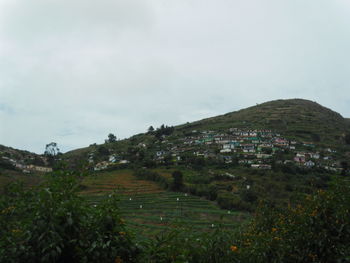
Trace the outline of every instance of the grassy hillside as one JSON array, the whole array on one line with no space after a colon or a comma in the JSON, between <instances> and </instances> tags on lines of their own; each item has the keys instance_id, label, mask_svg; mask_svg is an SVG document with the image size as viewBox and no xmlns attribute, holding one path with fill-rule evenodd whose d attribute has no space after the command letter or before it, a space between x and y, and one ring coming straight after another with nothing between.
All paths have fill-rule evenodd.
<instances>
[{"instance_id":1,"label":"grassy hillside","mask_svg":"<svg viewBox=\"0 0 350 263\"><path fill-rule=\"evenodd\" d=\"M278 100L264 103L248 108L218 116L176 126L173 134L167 140L177 139L185 134L189 134L194 130L201 131L205 130L224 131L232 127L248 129L271 129L282 134L289 139L294 139L300 141L314 142L323 147L342 148L344 145L344 138L347 133L350 133L350 119L345 119L339 114L315 102L301 99L291 99L289 100ZM108 145L103 145L109 148L117 148L123 151L127 151L129 147L135 146L141 142L151 145L157 141L150 135L145 133L133 136L128 139L119 141ZM64 155L66 159L70 159L79 160L83 155L86 159L87 153L98 150L98 145L92 145L88 147L75 150L68 152Z\"/></svg>"},{"instance_id":2,"label":"grassy hillside","mask_svg":"<svg viewBox=\"0 0 350 263\"><path fill-rule=\"evenodd\" d=\"M273 129L285 135L296 139L320 142L328 145L341 144L343 140L344 133L349 132L349 119L344 119L340 114L311 101L299 99L293 99L289 100L279 100L268 102L234 112L229 113L219 116L202 120L192 123L180 126L179 129L222 130L232 127L259 129Z\"/></svg>"},{"instance_id":3,"label":"grassy hillside","mask_svg":"<svg viewBox=\"0 0 350 263\"><path fill-rule=\"evenodd\" d=\"M279 206L284 206L297 194L308 194L317 189L326 189L335 175L350 174L350 148L345 139L349 142L349 120L344 118L339 114L314 102L299 99L271 101L235 112L174 127L163 126L151 132L136 135L124 140L98 145L94 144L65 154L64 158L74 165L84 164L91 170L116 170L125 168L132 169L146 168L150 171L163 168L169 171L180 170L184 175L184 186L182 191L215 201L223 208L254 211L260 200L268 200ZM96 182L92 183L94 188L85 190L93 194L103 193L115 179L103 176ZM150 182L138 181L140 188L148 186ZM250 130L260 130L254 135L243 135ZM172 178L164 188L171 189ZM117 161L111 163L110 158L116 157ZM125 174L125 180L130 180L129 175ZM227 151L227 146L235 146ZM156 171L163 176L163 171Z\"/></svg>"}]
</instances>

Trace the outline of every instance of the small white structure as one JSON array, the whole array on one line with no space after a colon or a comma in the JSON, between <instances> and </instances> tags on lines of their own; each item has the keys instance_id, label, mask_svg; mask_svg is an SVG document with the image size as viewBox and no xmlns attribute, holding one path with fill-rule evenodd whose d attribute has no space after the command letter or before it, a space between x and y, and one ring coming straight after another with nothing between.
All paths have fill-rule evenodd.
<instances>
[{"instance_id":1,"label":"small white structure","mask_svg":"<svg viewBox=\"0 0 350 263\"><path fill-rule=\"evenodd\" d=\"M109 158L109 162L114 163L118 160L117 159L115 155L110 155Z\"/></svg>"},{"instance_id":2,"label":"small white structure","mask_svg":"<svg viewBox=\"0 0 350 263\"><path fill-rule=\"evenodd\" d=\"M310 160L306 162L305 163L304 165L309 168L313 167L314 165L315 167L315 163L312 161Z\"/></svg>"}]
</instances>

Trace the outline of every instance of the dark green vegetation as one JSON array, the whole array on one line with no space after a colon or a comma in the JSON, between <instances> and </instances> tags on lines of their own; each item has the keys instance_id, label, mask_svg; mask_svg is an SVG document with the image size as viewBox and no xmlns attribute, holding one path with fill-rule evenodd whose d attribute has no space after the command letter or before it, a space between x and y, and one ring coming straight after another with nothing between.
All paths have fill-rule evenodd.
<instances>
[{"instance_id":1,"label":"dark green vegetation","mask_svg":"<svg viewBox=\"0 0 350 263\"><path fill-rule=\"evenodd\" d=\"M181 169L183 174L183 183L181 187L175 189L189 194L199 196L215 202L224 209L238 210L252 212L256 209L260 200L266 200L277 206L285 206L295 198L296 194L308 194L317 189L326 189L331 181L333 177L323 172L318 172L313 170L309 171L304 170L300 171L288 170L268 171L237 167L229 169L210 169L210 171L203 170L199 171L183 168ZM174 190L174 178L171 176L178 171L167 168L163 169L141 169L134 172L135 177L155 182L164 189L169 190Z\"/></svg>"},{"instance_id":2,"label":"dark green vegetation","mask_svg":"<svg viewBox=\"0 0 350 263\"><path fill-rule=\"evenodd\" d=\"M330 146L341 145L344 141L344 136L349 130L349 121L343 118L340 114L311 101L299 99L293 99L289 100L279 100L263 103L246 109L199 121L181 126L181 130L191 127L191 129L225 129L230 127L259 129L259 128L276 130L291 138L321 143Z\"/></svg>"},{"instance_id":3,"label":"dark green vegetation","mask_svg":"<svg viewBox=\"0 0 350 263\"><path fill-rule=\"evenodd\" d=\"M143 176L150 174L146 179L157 182L163 189L175 190L185 192L215 201L224 209L254 211L258 204L259 200L268 200L276 205L283 206L290 202L296 193L306 194L311 192L315 189L326 189L331 181L333 175L341 174L348 175L350 165L350 122L339 114L332 111L314 102L298 99L291 100L279 100L265 103L235 112L174 127L162 126L156 129L150 127L146 133L137 135L125 140L111 141L101 145L94 144L87 148L80 149L64 154L63 159L70 163L70 167L75 168L88 167L92 171L97 163L107 162L112 155L117 160L108 166L108 170L116 170L126 168L138 171L144 170ZM221 153L222 144L213 144L214 137L224 136L233 136L233 132L229 132L230 127L244 130L255 129L270 129L281 135L292 146L291 141L295 141L296 150L286 147L255 148L254 153ZM318 154L317 159L306 157L317 164L311 168L297 163L293 160L297 152ZM169 177L165 178L162 173L154 174L158 170L168 170L169 174L177 170L182 172L181 185ZM268 169L252 169L251 164L261 162L266 165ZM258 159L254 154L266 155L266 159ZM259 131L256 140L264 139ZM241 144L252 144L253 138ZM128 160L122 164L121 160Z\"/></svg>"},{"instance_id":4,"label":"dark green vegetation","mask_svg":"<svg viewBox=\"0 0 350 263\"><path fill-rule=\"evenodd\" d=\"M219 209L216 204L205 199L185 193L165 191L154 182L145 180L135 176L128 170L122 170L118 171L100 173L86 177L81 183L83 187L82 196L93 205L99 205L101 199L102 200L116 189L120 200L119 204L121 214L125 220L127 227L136 232L138 238L144 239L146 237L153 236L162 232L182 227L186 227L196 231L203 231L216 228L220 226L227 229L229 228L234 229L250 217L247 213L223 210ZM162 178L167 178L165 173Z\"/></svg>"},{"instance_id":5,"label":"dark green vegetation","mask_svg":"<svg viewBox=\"0 0 350 263\"><path fill-rule=\"evenodd\" d=\"M137 249L131 241L129 236L125 231L119 215L116 196L112 195L104 199L98 208L90 206L76 194L79 188L74 175L58 173L49 178L47 182L37 189L25 190L17 184L9 185L0 199L0 221L1 225L0 236L0 262L111 262L112 258L120 257L124 260L131 261Z\"/></svg>"},{"instance_id":6,"label":"dark green vegetation","mask_svg":"<svg viewBox=\"0 0 350 263\"><path fill-rule=\"evenodd\" d=\"M19 182L23 184L25 188L30 188L35 186L39 184L43 180L42 176L35 175L31 175L23 174L17 171L9 170L2 170L0 173L0 194L3 194L4 190L6 186L7 185L14 182Z\"/></svg>"},{"instance_id":7,"label":"dark green vegetation","mask_svg":"<svg viewBox=\"0 0 350 263\"><path fill-rule=\"evenodd\" d=\"M177 227L159 234L154 238L140 240L126 227L122 218L123 211L118 208L117 195L111 194L99 200L96 207L77 194L79 186L76 181L76 175L69 173L56 173L41 186L31 190L25 190L17 185L10 185L0 199L0 262L156 262L283 262L350 262L350 208L349 181L344 179L334 182L327 191L317 191L301 198L293 204L284 208L276 209L267 204L261 203L252 221L238 229L217 227L205 233L196 231L187 225ZM124 205L124 215L129 209L135 210L133 204Z\"/></svg>"},{"instance_id":8,"label":"dark green vegetation","mask_svg":"<svg viewBox=\"0 0 350 263\"><path fill-rule=\"evenodd\" d=\"M69 152L53 160L56 173L45 181L42 176L18 174L18 168L9 167L8 159L28 158L17 154L15 149L1 151L0 187L16 178L27 184L24 190L12 186L5 189L0 202L0 223L5 226L0 234L0 262L93 262L350 262L349 236L350 208L349 180L350 154L350 122L336 113L313 102L295 99L269 102L236 112L174 127L164 125L155 129L151 126L147 132L124 140L117 140L115 135L109 134L105 143ZM236 148L227 152L229 144L234 144ZM305 158L302 162L295 161L296 157ZM315 163L307 168L306 161ZM249 135L236 135L248 131ZM40 187L32 187L40 183Z\"/></svg>"}]
</instances>

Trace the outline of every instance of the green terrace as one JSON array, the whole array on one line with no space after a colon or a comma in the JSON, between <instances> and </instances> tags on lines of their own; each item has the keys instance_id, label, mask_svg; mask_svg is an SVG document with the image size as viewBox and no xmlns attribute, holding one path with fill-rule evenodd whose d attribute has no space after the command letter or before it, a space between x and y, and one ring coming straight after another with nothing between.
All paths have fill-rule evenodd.
<instances>
[{"instance_id":1,"label":"green terrace","mask_svg":"<svg viewBox=\"0 0 350 263\"><path fill-rule=\"evenodd\" d=\"M183 193L173 192L164 192L160 193L152 193L128 195L124 194L120 196L119 208L122 216L126 221L127 226L131 229L135 230L138 237L143 238L147 236L152 236L162 231L172 230L171 229L185 226L193 231L205 231L219 226L227 228L233 229L240 225L250 217L247 213L220 209L215 203L198 197ZM91 204L98 206L100 200L104 198L108 198L108 195L103 196L84 196L89 200Z\"/></svg>"}]
</instances>

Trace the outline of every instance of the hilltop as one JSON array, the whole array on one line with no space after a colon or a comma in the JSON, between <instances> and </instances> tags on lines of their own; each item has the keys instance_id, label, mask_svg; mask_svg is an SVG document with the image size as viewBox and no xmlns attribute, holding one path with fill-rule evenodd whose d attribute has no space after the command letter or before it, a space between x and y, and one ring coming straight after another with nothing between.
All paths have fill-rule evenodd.
<instances>
[{"instance_id":1,"label":"hilltop","mask_svg":"<svg viewBox=\"0 0 350 263\"><path fill-rule=\"evenodd\" d=\"M297 99L290 99L288 100L277 100L264 103L251 107L237 111L187 124L178 127L181 129L204 129L223 130L231 127L257 129L271 129L282 133L286 136L294 137L295 139L308 140L332 145L342 143L342 138L349 129L350 119L344 119L340 114L309 100Z\"/></svg>"},{"instance_id":2,"label":"hilltop","mask_svg":"<svg viewBox=\"0 0 350 263\"><path fill-rule=\"evenodd\" d=\"M231 128L250 129L268 129L283 134L287 139L310 142L316 143L324 147L343 148L346 133L350 133L350 119L343 118L340 114L317 103L308 100L300 99L289 99L287 100L277 100L264 103L237 111L173 127L172 135L167 139L190 135L193 131L197 132L206 131L223 132ZM119 141L114 144L104 145L108 148L113 147L117 144L123 150L130 146L135 146L140 143L151 144L155 142L153 134L146 131L146 133L136 135L124 140ZM74 150L66 153L65 157L69 159L79 160L81 156L86 156L90 152L96 150L96 145L94 144L88 147Z\"/></svg>"}]
</instances>

